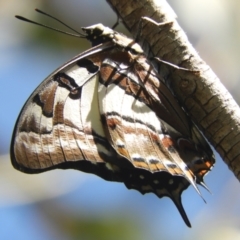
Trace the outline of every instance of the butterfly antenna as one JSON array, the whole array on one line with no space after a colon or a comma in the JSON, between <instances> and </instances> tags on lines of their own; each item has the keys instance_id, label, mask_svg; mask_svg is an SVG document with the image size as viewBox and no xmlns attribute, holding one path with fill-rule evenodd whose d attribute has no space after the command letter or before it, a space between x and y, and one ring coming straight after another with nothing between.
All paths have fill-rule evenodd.
<instances>
[{"instance_id":1,"label":"butterfly antenna","mask_svg":"<svg viewBox=\"0 0 240 240\"><path fill-rule=\"evenodd\" d=\"M36 12L37 10L37 12L42 14L52 19L53 19L58 22L65 26L76 33L80 35L82 35L82 34L68 25L57 18L52 16L52 15L49 14L38 9L35 9Z\"/></svg>"},{"instance_id":2,"label":"butterfly antenna","mask_svg":"<svg viewBox=\"0 0 240 240\"><path fill-rule=\"evenodd\" d=\"M61 29L51 27L44 24L39 23L28 19L24 17L16 15L15 17L20 20L34 24L45 28L50 29L54 31L58 32L75 37L82 38L86 37L85 36L85 35L75 30L69 26L58 19L38 9L35 9L36 11L53 19L65 26L73 31L77 33L77 34L72 33L60 30Z\"/></svg>"}]
</instances>

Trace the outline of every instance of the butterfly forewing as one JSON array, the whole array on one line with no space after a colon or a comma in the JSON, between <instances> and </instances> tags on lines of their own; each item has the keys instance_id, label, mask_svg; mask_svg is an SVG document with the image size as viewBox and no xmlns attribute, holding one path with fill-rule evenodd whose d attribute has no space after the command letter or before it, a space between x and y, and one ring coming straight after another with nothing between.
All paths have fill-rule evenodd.
<instances>
[{"instance_id":1,"label":"butterfly forewing","mask_svg":"<svg viewBox=\"0 0 240 240\"><path fill-rule=\"evenodd\" d=\"M191 183L198 192L196 183L203 184L203 177L210 169L214 162L212 151L199 131L188 119L188 117L171 93L163 83L160 75L155 72L143 54L141 48L133 41L101 25L103 36L93 36L96 26L84 29L90 34L87 38L96 42L102 41L103 43L81 54L57 70L41 83L28 100L22 110L15 126L11 146L11 157L13 166L17 169L27 173L37 173L56 168L72 168L87 172L93 173L107 180L123 182L127 188L135 189L143 193L153 192L159 197L168 196L173 200L187 225L191 226L181 203L181 194Z\"/></svg>"},{"instance_id":2,"label":"butterfly forewing","mask_svg":"<svg viewBox=\"0 0 240 240\"><path fill-rule=\"evenodd\" d=\"M103 138L106 142L99 114L97 98L98 72L99 67L90 61L83 61L81 56L74 62L52 75L43 82L31 96L25 105L20 115L17 123L15 127L11 153L14 166L28 172L35 172L42 171L65 162L74 161L85 159L92 161L104 161L99 156L99 150L94 138L98 138L100 143ZM104 149L106 144L102 144L100 149L107 154L108 150Z\"/></svg>"}]
</instances>

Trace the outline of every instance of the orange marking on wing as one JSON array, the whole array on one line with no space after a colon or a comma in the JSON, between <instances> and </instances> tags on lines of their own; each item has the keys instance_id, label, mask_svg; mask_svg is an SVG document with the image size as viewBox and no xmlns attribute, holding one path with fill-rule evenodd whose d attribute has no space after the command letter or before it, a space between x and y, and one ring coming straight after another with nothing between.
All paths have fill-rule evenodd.
<instances>
[{"instance_id":1,"label":"orange marking on wing","mask_svg":"<svg viewBox=\"0 0 240 240\"><path fill-rule=\"evenodd\" d=\"M170 146L171 147L175 146L175 141L173 141L173 139L168 137L164 137L162 140L162 142L165 148L166 146L167 150Z\"/></svg>"},{"instance_id":2,"label":"orange marking on wing","mask_svg":"<svg viewBox=\"0 0 240 240\"><path fill-rule=\"evenodd\" d=\"M129 160L130 160L130 157L128 152L125 148L121 147L116 149L119 154L123 156Z\"/></svg>"},{"instance_id":3,"label":"orange marking on wing","mask_svg":"<svg viewBox=\"0 0 240 240\"><path fill-rule=\"evenodd\" d=\"M149 167L147 163L146 162L142 162L134 161L134 166L139 167L137 168L149 169Z\"/></svg>"},{"instance_id":4,"label":"orange marking on wing","mask_svg":"<svg viewBox=\"0 0 240 240\"><path fill-rule=\"evenodd\" d=\"M108 118L107 121L107 125L112 129L110 130L114 130L119 124L121 124L119 120L116 118Z\"/></svg>"},{"instance_id":5,"label":"orange marking on wing","mask_svg":"<svg viewBox=\"0 0 240 240\"><path fill-rule=\"evenodd\" d=\"M195 175L200 176L200 178L203 178L204 175L209 172L209 171L213 165L212 161L204 160L206 161L204 161L200 164L195 165L195 164L191 166L191 170L193 171Z\"/></svg>"}]
</instances>

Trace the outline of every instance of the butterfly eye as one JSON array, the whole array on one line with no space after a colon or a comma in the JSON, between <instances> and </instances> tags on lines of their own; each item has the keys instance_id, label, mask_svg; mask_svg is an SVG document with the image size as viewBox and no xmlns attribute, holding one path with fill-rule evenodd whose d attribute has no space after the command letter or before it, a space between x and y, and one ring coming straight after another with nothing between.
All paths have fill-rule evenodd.
<instances>
[{"instance_id":1,"label":"butterfly eye","mask_svg":"<svg viewBox=\"0 0 240 240\"><path fill-rule=\"evenodd\" d=\"M87 35L87 37L91 42L91 39L95 39L102 35L102 33L103 33L101 29L97 28L88 28L90 29L86 28L82 28Z\"/></svg>"}]
</instances>

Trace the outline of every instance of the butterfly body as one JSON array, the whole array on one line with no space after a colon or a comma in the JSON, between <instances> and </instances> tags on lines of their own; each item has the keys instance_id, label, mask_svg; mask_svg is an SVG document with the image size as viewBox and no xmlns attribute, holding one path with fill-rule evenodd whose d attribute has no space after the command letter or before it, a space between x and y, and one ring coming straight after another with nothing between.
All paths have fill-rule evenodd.
<instances>
[{"instance_id":1,"label":"butterfly body","mask_svg":"<svg viewBox=\"0 0 240 240\"><path fill-rule=\"evenodd\" d=\"M181 203L181 194L191 183L198 192L196 183L203 184L203 177L210 169L214 163L212 151L203 137L163 82L160 75L156 73L144 55L140 46L132 40L102 25L95 25L88 28L82 28L87 34L86 38L93 42L93 48L82 53L58 69L42 82L27 101L20 114L14 130L11 146L11 157L13 166L18 170L28 173L38 173L57 168L67 169L71 168L95 174L109 181L123 182L127 188L132 188L144 193L153 192L159 197L168 196L174 201L187 225L191 226Z\"/></svg>"}]
</instances>

